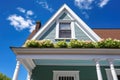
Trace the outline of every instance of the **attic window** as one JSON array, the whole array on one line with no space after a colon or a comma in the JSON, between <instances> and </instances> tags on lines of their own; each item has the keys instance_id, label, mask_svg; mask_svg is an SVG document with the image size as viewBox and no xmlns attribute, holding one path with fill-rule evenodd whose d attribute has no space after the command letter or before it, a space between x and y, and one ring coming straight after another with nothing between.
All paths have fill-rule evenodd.
<instances>
[{"instance_id":1,"label":"attic window","mask_svg":"<svg viewBox=\"0 0 120 80\"><path fill-rule=\"evenodd\" d=\"M60 23L59 26L59 38L71 38L71 28L70 24L72 23Z\"/></svg>"},{"instance_id":2,"label":"attic window","mask_svg":"<svg viewBox=\"0 0 120 80\"><path fill-rule=\"evenodd\" d=\"M56 35L55 39L75 39L75 35L74 26L74 20L58 20L56 26Z\"/></svg>"}]
</instances>

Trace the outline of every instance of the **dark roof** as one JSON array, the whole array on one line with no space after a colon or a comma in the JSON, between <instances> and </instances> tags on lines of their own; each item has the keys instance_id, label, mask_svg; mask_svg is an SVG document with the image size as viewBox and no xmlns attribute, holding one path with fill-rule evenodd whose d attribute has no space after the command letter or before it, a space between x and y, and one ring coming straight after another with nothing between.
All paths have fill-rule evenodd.
<instances>
[{"instance_id":1,"label":"dark roof","mask_svg":"<svg viewBox=\"0 0 120 80\"><path fill-rule=\"evenodd\" d=\"M41 22L39 21L36 22L36 27L35 28L32 32L28 37L27 39L31 39L39 30L41 27Z\"/></svg>"},{"instance_id":2,"label":"dark roof","mask_svg":"<svg viewBox=\"0 0 120 80\"><path fill-rule=\"evenodd\" d=\"M102 38L106 39L107 38L119 39L120 41L120 29L93 29L93 30L96 34Z\"/></svg>"}]
</instances>

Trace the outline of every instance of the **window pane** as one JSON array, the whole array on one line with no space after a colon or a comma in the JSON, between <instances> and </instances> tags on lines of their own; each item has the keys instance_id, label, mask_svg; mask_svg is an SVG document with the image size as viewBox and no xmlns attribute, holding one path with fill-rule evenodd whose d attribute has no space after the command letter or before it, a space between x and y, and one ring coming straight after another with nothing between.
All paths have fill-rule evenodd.
<instances>
[{"instance_id":1,"label":"window pane","mask_svg":"<svg viewBox=\"0 0 120 80\"><path fill-rule=\"evenodd\" d=\"M70 30L70 23L60 23L59 26L60 24L60 28L58 29L63 30Z\"/></svg>"},{"instance_id":2,"label":"window pane","mask_svg":"<svg viewBox=\"0 0 120 80\"><path fill-rule=\"evenodd\" d=\"M60 23L59 26L59 38L71 38L71 32L70 23Z\"/></svg>"},{"instance_id":3,"label":"window pane","mask_svg":"<svg viewBox=\"0 0 120 80\"><path fill-rule=\"evenodd\" d=\"M59 35L60 38L71 38L71 30L60 30Z\"/></svg>"}]
</instances>

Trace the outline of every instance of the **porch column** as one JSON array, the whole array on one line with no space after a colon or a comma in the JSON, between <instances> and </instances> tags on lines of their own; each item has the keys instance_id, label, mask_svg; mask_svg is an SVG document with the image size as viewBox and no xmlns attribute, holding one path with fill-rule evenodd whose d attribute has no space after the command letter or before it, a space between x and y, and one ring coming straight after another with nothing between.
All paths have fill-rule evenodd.
<instances>
[{"instance_id":1,"label":"porch column","mask_svg":"<svg viewBox=\"0 0 120 80\"><path fill-rule=\"evenodd\" d=\"M110 63L110 68L113 79L114 80L118 80L116 72L114 67L113 60L114 59L108 59L109 65Z\"/></svg>"},{"instance_id":2,"label":"porch column","mask_svg":"<svg viewBox=\"0 0 120 80\"><path fill-rule=\"evenodd\" d=\"M27 80L30 80L31 78L31 73L29 71L27 75Z\"/></svg>"},{"instance_id":3,"label":"porch column","mask_svg":"<svg viewBox=\"0 0 120 80\"><path fill-rule=\"evenodd\" d=\"M14 72L13 79L11 80L18 80L18 75L20 67L20 61L18 59L17 62L16 67Z\"/></svg>"},{"instance_id":4,"label":"porch column","mask_svg":"<svg viewBox=\"0 0 120 80\"><path fill-rule=\"evenodd\" d=\"M99 59L94 59L94 60L96 63L96 69L98 80L103 80L102 77L100 66L99 61Z\"/></svg>"}]
</instances>

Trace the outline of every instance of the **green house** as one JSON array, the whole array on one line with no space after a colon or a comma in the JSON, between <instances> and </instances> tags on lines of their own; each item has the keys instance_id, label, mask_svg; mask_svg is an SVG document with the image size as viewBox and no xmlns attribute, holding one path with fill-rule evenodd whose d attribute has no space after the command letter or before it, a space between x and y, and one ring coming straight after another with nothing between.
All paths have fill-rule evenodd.
<instances>
[{"instance_id":1,"label":"green house","mask_svg":"<svg viewBox=\"0 0 120 80\"><path fill-rule=\"evenodd\" d=\"M23 46L21 47L13 47L11 48L14 53L15 53L17 58L17 62L14 74L12 80L17 80L18 76L19 69L21 64L25 67L28 73L27 80L120 80L120 49L116 49L112 48L113 49L105 48L28 48ZM58 41L65 40L68 42L71 40L80 40L97 42L101 40L101 37L99 36L79 17L65 4L64 4L48 21L45 25L40 28L40 22L37 22L36 27L36 28L31 34L29 38L31 40L50 40L54 43L57 43Z\"/></svg>"}]
</instances>

